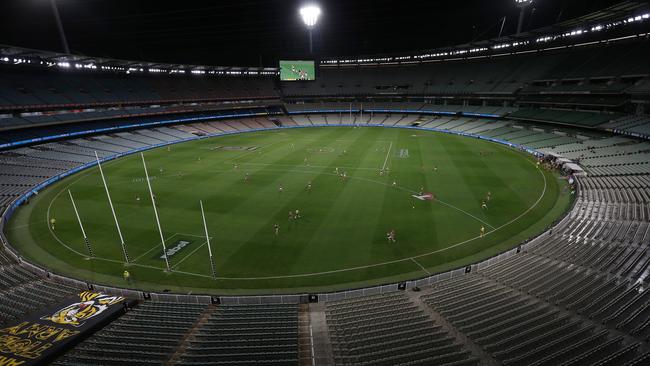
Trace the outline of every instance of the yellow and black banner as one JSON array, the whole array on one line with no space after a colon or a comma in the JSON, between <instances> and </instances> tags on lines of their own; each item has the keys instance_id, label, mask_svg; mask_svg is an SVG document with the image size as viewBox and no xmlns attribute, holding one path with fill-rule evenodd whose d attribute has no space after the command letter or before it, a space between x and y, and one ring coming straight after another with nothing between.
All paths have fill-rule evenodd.
<instances>
[{"instance_id":1,"label":"yellow and black banner","mask_svg":"<svg viewBox=\"0 0 650 366\"><path fill-rule=\"evenodd\" d=\"M18 324L0 329L0 366L31 365L42 364L53 359L103 326L124 313L125 305L128 300L120 296L114 296L92 291L84 291L55 306L34 314Z\"/></svg>"}]
</instances>

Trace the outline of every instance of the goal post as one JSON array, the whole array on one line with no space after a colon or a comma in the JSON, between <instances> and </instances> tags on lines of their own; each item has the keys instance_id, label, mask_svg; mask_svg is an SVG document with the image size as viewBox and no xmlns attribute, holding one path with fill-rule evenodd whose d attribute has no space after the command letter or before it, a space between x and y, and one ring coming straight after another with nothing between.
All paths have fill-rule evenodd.
<instances>
[{"instance_id":1,"label":"goal post","mask_svg":"<svg viewBox=\"0 0 650 366\"><path fill-rule=\"evenodd\" d=\"M114 207L110 194L106 179L105 178L99 157L98 156L97 151L95 151L95 156L105 190L114 220L117 230L119 237L122 250L125 261L126 264L130 263L129 255L128 254L123 236L117 216Z\"/></svg>"},{"instance_id":2,"label":"goal post","mask_svg":"<svg viewBox=\"0 0 650 366\"><path fill-rule=\"evenodd\" d=\"M154 212L155 217L163 249L163 256L165 260L166 267L166 271L171 272L171 269L169 263L165 241L162 230L157 209L155 199L150 182L149 178L145 159L143 153L141 152L142 161L145 173L145 178L149 191Z\"/></svg>"},{"instance_id":3,"label":"goal post","mask_svg":"<svg viewBox=\"0 0 650 366\"><path fill-rule=\"evenodd\" d=\"M213 254L211 249L210 238L208 231L202 200L200 200L200 205L203 223L206 237L206 241L208 249L209 255L209 259L213 278L217 277L216 271L213 258Z\"/></svg>"},{"instance_id":4,"label":"goal post","mask_svg":"<svg viewBox=\"0 0 650 366\"><path fill-rule=\"evenodd\" d=\"M68 190L69 195L75 214L76 217L81 230L84 242L90 258L95 258L94 253L91 246L85 230L83 225L77 208L71 192L72 191Z\"/></svg>"}]
</instances>

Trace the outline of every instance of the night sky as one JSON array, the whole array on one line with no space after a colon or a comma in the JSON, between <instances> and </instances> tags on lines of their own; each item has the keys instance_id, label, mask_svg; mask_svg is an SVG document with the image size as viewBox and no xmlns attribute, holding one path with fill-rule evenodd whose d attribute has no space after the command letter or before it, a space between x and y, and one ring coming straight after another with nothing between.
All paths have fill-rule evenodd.
<instances>
[{"instance_id":1,"label":"night sky","mask_svg":"<svg viewBox=\"0 0 650 366\"><path fill-rule=\"evenodd\" d=\"M307 2L298 0L161 1L114 0L56 0L72 53L135 60L195 64L253 66L275 66L279 58L308 58L308 35L298 14L298 7ZM324 11L314 35L316 57L367 55L429 49L497 37L503 16L507 17L504 34L514 33L519 12L512 0L390 0L314 0ZM24 47L57 51L62 50L49 0L0 0L0 43ZM621 0L535 0L533 17L529 16L524 24L526 29L536 28L589 13L616 4Z\"/></svg>"}]
</instances>

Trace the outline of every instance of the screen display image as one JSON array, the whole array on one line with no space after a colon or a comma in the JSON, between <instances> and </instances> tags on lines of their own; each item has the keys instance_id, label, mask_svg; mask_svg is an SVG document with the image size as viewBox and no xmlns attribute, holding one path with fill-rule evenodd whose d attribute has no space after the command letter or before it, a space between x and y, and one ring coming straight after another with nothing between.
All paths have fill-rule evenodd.
<instances>
[{"instance_id":1,"label":"screen display image","mask_svg":"<svg viewBox=\"0 0 650 366\"><path fill-rule=\"evenodd\" d=\"M299 81L303 80L307 81L311 80L315 80L315 66L314 61L280 61L280 76L282 81Z\"/></svg>"}]
</instances>

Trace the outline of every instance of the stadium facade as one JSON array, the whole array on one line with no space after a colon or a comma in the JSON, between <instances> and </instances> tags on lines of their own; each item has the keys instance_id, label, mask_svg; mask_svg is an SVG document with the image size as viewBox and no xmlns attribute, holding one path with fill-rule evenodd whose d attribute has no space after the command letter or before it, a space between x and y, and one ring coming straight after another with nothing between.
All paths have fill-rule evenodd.
<instances>
[{"instance_id":1,"label":"stadium facade","mask_svg":"<svg viewBox=\"0 0 650 366\"><path fill-rule=\"evenodd\" d=\"M646 365L650 360L650 157L650 8L644 2L626 2L598 13L518 35L418 53L321 60L315 82L279 82L279 69L164 64L69 55L0 45L0 206L4 226L18 207L43 188L71 174L96 165L95 150L103 160L180 142L232 133L293 127L370 125L420 129L477 137L519 148L552 160L576 176L576 199L570 212L543 234L501 254L466 267L405 282L332 293L255 296L228 296L155 293L81 281L53 273L44 265L23 260L3 234L0 255L0 325L4 328L27 319L38 324L37 312L66 312L56 304L75 303L74 311L117 304L118 298L103 300L88 294L75 298L80 291L97 291L138 301L124 316L110 315L80 333L81 337L103 328L78 345L30 359L19 338L28 334L15 328L0 330L6 348L0 349L0 359L53 360L55 364L202 364L481 365Z\"/></svg>"}]
</instances>

